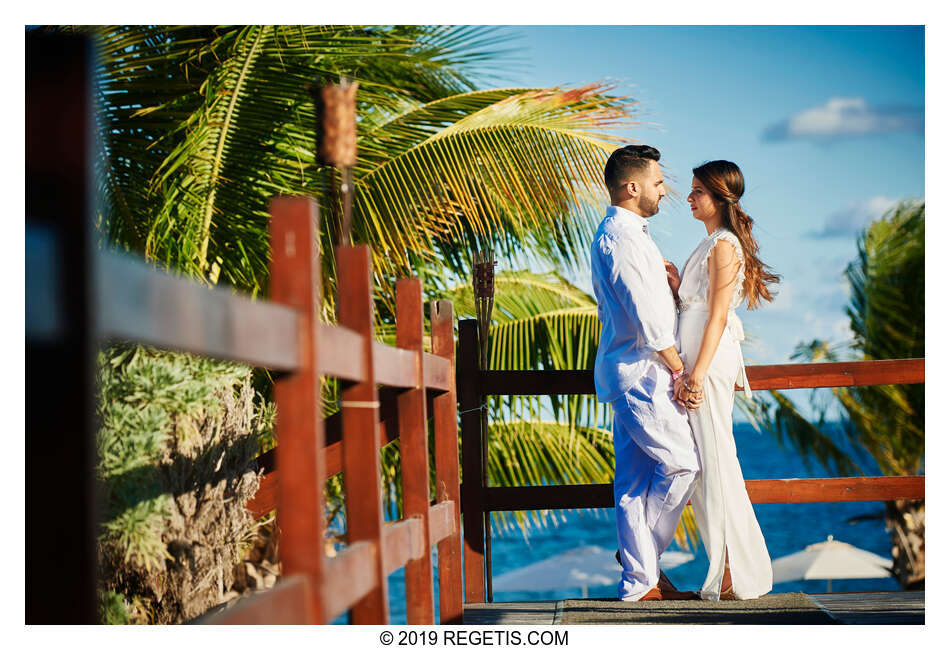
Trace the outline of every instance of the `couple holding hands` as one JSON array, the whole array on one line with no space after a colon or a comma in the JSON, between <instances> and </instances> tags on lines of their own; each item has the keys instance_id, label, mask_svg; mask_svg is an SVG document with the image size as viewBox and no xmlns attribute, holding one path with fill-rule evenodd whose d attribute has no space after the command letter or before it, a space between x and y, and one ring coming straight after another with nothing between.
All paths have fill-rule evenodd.
<instances>
[{"instance_id":1,"label":"couple holding hands","mask_svg":"<svg viewBox=\"0 0 950 650\"><path fill-rule=\"evenodd\" d=\"M620 563L623 569L618 591L621 601L756 598L772 590L771 561L747 493L736 453L732 424L735 385L748 388L740 345L745 335L734 309L745 301L750 309L774 298L768 286L779 280L757 256L758 246L751 232L752 220L739 206L745 183L739 167L728 161L711 161L694 169L688 201L693 217L704 224L707 234L689 257L681 272L663 258L650 235L648 223L665 194L659 152L653 147L633 144L614 151L605 165L605 181L611 201L591 247L592 280L603 330L594 366L598 400L612 403L615 462L614 492ZM678 591L659 569L659 557L671 541L684 506L690 498L710 566L700 592Z\"/></svg>"}]
</instances>

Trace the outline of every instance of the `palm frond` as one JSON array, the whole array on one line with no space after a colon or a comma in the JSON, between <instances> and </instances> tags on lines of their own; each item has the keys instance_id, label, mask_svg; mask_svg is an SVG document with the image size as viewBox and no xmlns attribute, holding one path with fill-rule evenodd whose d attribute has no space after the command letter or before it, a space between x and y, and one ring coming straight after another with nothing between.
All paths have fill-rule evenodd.
<instances>
[{"instance_id":1,"label":"palm frond","mask_svg":"<svg viewBox=\"0 0 950 650\"><path fill-rule=\"evenodd\" d=\"M611 482L613 478L613 450L610 430L575 426L559 422L537 420L531 421L518 420L510 422L494 422L489 425L488 466L488 484L494 486L551 485L598 483ZM527 513L519 511L514 513L514 520L524 529L529 521L543 526L555 516L551 511L531 511ZM502 530L509 529L512 513L496 512L493 517Z\"/></svg>"},{"instance_id":2,"label":"palm frond","mask_svg":"<svg viewBox=\"0 0 950 650\"><path fill-rule=\"evenodd\" d=\"M496 292L491 337L490 367L494 369L575 369L592 367L600 332L595 299L574 286L555 272L544 274L524 270L499 272L495 277ZM459 285L445 291L442 295L452 300L459 317L475 317L474 299L471 285Z\"/></svg>"},{"instance_id":3,"label":"palm frond","mask_svg":"<svg viewBox=\"0 0 950 650\"><path fill-rule=\"evenodd\" d=\"M495 278L496 296L489 336L489 367L493 369L516 370L539 369L548 370L589 369L593 367L600 335L600 323L595 299L570 283L555 272L544 274L524 270L499 272ZM551 396L547 398L554 418L561 419L562 412L566 421L589 426L608 421L608 406L599 404L593 395L579 396ZM495 398L490 402L497 417L505 413L522 418L541 411L541 397L513 396L505 399ZM472 286L465 284L444 290L441 295L452 300L459 317L474 317L475 310Z\"/></svg>"},{"instance_id":4,"label":"palm frond","mask_svg":"<svg viewBox=\"0 0 950 650\"><path fill-rule=\"evenodd\" d=\"M462 72L499 43L490 28L317 26L185 27L85 27L98 37L101 54L97 76L100 90L99 121L102 220L112 239L172 268L208 278L210 266L216 264L224 281L256 294L267 285L267 200L280 193L322 194L313 157L314 109L306 88L316 77L333 80L344 74L360 80L360 114L391 111L405 102L429 101L473 89Z\"/></svg>"},{"instance_id":5,"label":"palm frond","mask_svg":"<svg viewBox=\"0 0 950 650\"><path fill-rule=\"evenodd\" d=\"M612 483L614 471L612 434L610 430L594 427L582 427L555 421L531 420L518 420L509 422L496 422L490 425L488 455L488 484L492 486L559 485L601 483ZM530 525L545 526L549 523L557 524L559 514L563 520L563 511L534 510L527 513L522 511L493 513L493 521L502 530L509 530L513 524L519 526L526 536ZM674 538L680 546L688 549L698 545L699 533L691 508L687 508L677 527Z\"/></svg>"},{"instance_id":6,"label":"palm frond","mask_svg":"<svg viewBox=\"0 0 950 650\"><path fill-rule=\"evenodd\" d=\"M388 259L378 261L395 271L413 255L431 251L430 259L439 259L458 275L464 270L457 250L473 250L477 242L486 242L507 256L526 249L538 259L573 264L582 259L598 207L603 163L617 139L606 131L625 123L634 101L609 96L605 86L591 86L575 90L542 90L504 89L466 93L406 109L399 115L376 126L360 139L361 162L356 171L358 229L391 245Z\"/></svg>"}]
</instances>

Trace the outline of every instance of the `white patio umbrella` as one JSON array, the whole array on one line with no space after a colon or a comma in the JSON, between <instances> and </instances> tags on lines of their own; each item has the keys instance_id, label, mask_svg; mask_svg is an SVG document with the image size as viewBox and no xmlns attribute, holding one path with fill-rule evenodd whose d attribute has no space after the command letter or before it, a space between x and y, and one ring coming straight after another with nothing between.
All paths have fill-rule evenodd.
<instances>
[{"instance_id":1,"label":"white patio umbrella","mask_svg":"<svg viewBox=\"0 0 950 650\"><path fill-rule=\"evenodd\" d=\"M587 598L587 586L617 585L621 568L614 556L615 551L606 549L593 545L583 545L498 576L492 580L493 591L549 591L581 587L582 597ZM667 551L660 558L660 568L666 570L692 560L694 556L690 553L675 551Z\"/></svg>"},{"instance_id":2,"label":"white patio umbrella","mask_svg":"<svg viewBox=\"0 0 950 650\"><path fill-rule=\"evenodd\" d=\"M828 579L828 592L831 592L831 579L878 578L891 577L891 560L861 549L849 544L835 540L829 534L827 541L809 545L803 550L777 559L772 562L773 583L805 579Z\"/></svg>"}]
</instances>

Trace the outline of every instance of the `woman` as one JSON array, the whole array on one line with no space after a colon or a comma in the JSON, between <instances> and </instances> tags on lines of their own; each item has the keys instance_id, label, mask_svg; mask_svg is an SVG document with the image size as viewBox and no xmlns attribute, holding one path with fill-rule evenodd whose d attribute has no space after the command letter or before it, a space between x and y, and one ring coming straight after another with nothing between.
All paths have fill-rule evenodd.
<instances>
[{"instance_id":1,"label":"woman","mask_svg":"<svg viewBox=\"0 0 950 650\"><path fill-rule=\"evenodd\" d=\"M687 412L701 461L699 483L692 497L693 509L710 564L700 595L705 600L756 598L772 590L771 561L747 493L733 439L732 418L735 384L748 388L740 346L744 337L742 326L734 310L745 300L751 309L774 298L768 286L779 280L757 256L758 246L751 232L752 220L738 204L745 188L742 173L734 163L720 160L706 163L694 169L691 190L687 199L694 217L705 225L708 236L698 245L684 266L681 280L674 265L667 262L669 280L680 311L678 333L680 352L689 373L675 397L690 408Z\"/></svg>"}]
</instances>

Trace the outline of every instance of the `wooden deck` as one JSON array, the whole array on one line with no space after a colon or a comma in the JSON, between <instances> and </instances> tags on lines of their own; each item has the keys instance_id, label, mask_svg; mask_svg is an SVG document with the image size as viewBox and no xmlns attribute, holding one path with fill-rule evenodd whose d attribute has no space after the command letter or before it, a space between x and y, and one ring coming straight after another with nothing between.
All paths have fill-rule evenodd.
<instances>
[{"instance_id":1,"label":"wooden deck","mask_svg":"<svg viewBox=\"0 0 950 650\"><path fill-rule=\"evenodd\" d=\"M924 592L882 592L807 594L808 598L830 617L830 623L845 624L908 624L923 625L925 621ZM564 602L575 603L579 600L567 601L537 601L521 602L469 603L464 606L464 625L560 625ZM701 603L700 607L708 612L707 622L717 622L729 624L760 623L753 611L753 607L744 608L740 603L734 601L721 603ZM588 599L591 609L601 607L605 610L617 601L608 601L601 599ZM680 623L697 622L687 619L685 614L680 618L673 616L661 621L650 622ZM785 623L810 622L804 620L796 621L793 613Z\"/></svg>"},{"instance_id":2,"label":"wooden deck","mask_svg":"<svg viewBox=\"0 0 950 650\"><path fill-rule=\"evenodd\" d=\"M923 591L894 591L890 592L811 594L808 596L840 623L849 624L924 624L925 612L924 604L925 598Z\"/></svg>"},{"instance_id":3,"label":"wooden deck","mask_svg":"<svg viewBox=\"0 0 950 650\"><path fill-rule=\"evenodd\" d=\"M464 624L471 625L554 625L559 601L547 601L476 603L465 603L464 608Z\"/></svg>"}]
</instances>

